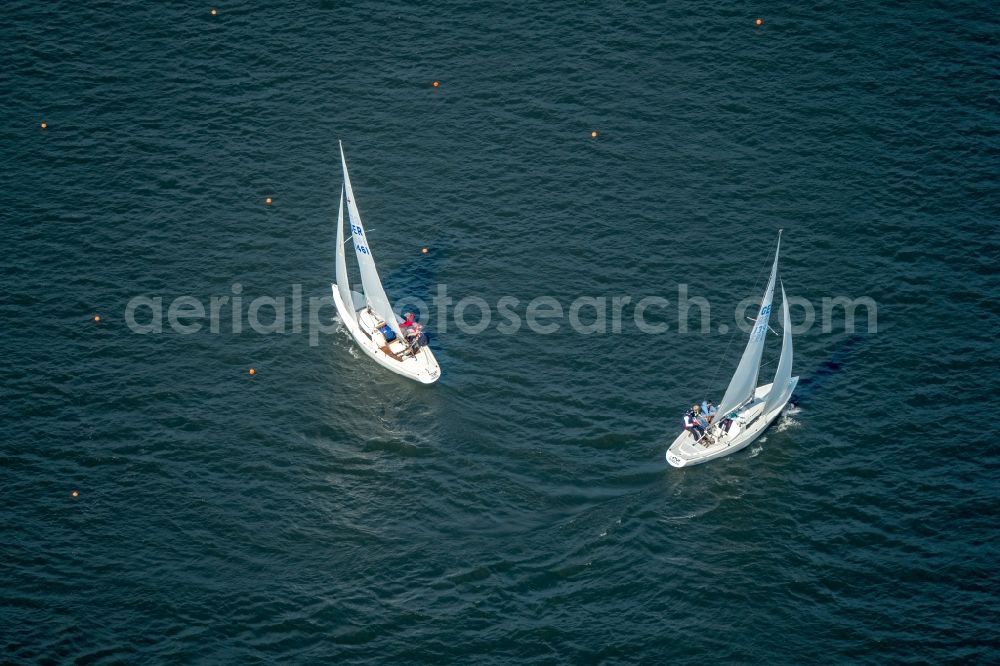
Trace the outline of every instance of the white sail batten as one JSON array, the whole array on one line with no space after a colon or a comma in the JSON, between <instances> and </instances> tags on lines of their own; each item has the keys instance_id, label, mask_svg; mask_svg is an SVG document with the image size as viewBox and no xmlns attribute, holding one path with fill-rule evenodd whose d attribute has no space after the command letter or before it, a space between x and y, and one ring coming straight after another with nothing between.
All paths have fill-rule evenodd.
<instances>
[{"instance_id":1,"label":"white sail batten","mask_svg":"<svg viewBox=\"0 0 1000 666\"><path fill-rule=\"evenodd\" d=\"M779 408L785 404L790 396L792 388L791 381L791 374L793 355L793 347L791 331L791 325L788 302L782 284L781 291L783 306L783 338L781 351L772 386L765 403L763 413L767 414L775 408Z\"/></svg>"},{"instance_id":2,"label":"white sail batten","mask_svg":"<svg viewBox=\"0 0 1000 666\"><path fill-rule=\"evenodd\" d=\"M753 398L757 383L762 354L766 338L776 279L780 246L780 233L768 284L763 296L760 308L743 355L718 408L719 415L725 415Z\"/></svg>"},{"instance_id":3,"label":"white sail batten","mask_svg":"<svg viewBox=\"0 0 1000 666\"><path fill-rule=\"evenodd\" d=\"M344 187L355 250L360 269L363 291L370 307L378 316L388 323L397 336L403 337L398 322L382 286L354 197L343 149L341 143L340 148L343 171Z\"/></svg>"},{"instance_id":4,"label":"white sail batten","mask_svg":"<svg viewBox=\"0 0 1000 666\"><path fill-rule=\"evenodd\" d=\"M338 216L336 250L336 277L338 289L341 298L348 310L351 317L356 320L356 313L353 307L349 282L348 278L344 245L345 242L343 230L344 226L344 190L342 186Z\"/></svg>"}]
</instances>

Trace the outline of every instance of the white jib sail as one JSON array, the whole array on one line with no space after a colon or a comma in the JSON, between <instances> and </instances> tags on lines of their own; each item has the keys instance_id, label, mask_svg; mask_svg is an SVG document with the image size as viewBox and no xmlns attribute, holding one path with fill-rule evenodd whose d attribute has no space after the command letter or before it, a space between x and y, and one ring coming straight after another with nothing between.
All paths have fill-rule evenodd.
<instances>
[{"instance_id":1,"label":"white jib sail","mask_svg":"<svg viewBox=\"0 0 1000 666\"><path fill-rule=\"evenodd\" d=\"M736 371L718 407L720 417L740 406L752 398L756 387L762 354L766 338L776 278L780 245L780 231L778 244L768 284L763 296L760 309L750 334L750 338Z\"/></svg>"},{"instance_id":2,"label":"white jib sail","mask_svg":"<svg viewBox=\"0 0 1000 666\"><path fill-rule=\"evenodd\" d=\"M380 281L355 200L348 172L343 149L341 143L340 148L342 162L345 192L352 232L352 236L361 275L363 290L369 305L376 314L388 323L398 336L402 337L398 322Z\"/></svg>"},{"instance_id":3,"label":"white jib sail","mask_svg":"<svg viewBox=\"0 0 1000 666\"><path fill-rule=\"evenodd\" d=\"M347 272L346 260L344 246L344 235L343 231L344 221L344 190L342 187L339 209L337 226L336 257L336 280L340 296L352 318L356 320L356 316L351 295Z\"/></svg>"},{"instance_id":4,"label":"white jib sail","mask_svg":"<svg viewBox=\"0 0 1000 666\"><path fill-rule=\"evenodd\" d=\"M791 327L788 302L782 284L781 291L783 306L783 338L781 352L772 387L767 397L763 413L766 414L785 403L789 397L792 362L793 358Z\"/></svg>"}]
</instances>

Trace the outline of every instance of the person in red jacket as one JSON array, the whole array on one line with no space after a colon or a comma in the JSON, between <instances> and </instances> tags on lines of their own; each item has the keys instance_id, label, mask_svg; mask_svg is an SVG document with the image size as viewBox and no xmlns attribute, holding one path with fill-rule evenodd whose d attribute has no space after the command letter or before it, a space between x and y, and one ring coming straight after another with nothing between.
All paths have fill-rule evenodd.
<instances>
[{"instance_id":1,"label":"person in red jacket","mask_svg":"<svg viewBox=\"0 0 1000 666\"><path fill-rule=\"evenodd\" d=\"M419 350L420 346L426 344L426 336L423 334L422 325L415 321L415 315L411 312L407 312L404 317L404 322L400 324L400 328L404 336L412 351L415 353Z\"/></svg>"}]
</instances>

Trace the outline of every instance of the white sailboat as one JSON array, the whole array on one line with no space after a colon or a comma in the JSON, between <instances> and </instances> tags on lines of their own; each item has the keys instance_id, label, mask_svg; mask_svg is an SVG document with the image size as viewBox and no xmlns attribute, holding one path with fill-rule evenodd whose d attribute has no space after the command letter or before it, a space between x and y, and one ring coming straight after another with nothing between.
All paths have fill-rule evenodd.
<instances>
[{"instance_id":1,"label":"white sailboat","mask_svg":"<svg viewBox=\"0 0 1000 666\"><path fill-rule=\"evenodd\" d=\"M396 373L425 384L435 383L441 375L440 367L430 348L424 344L414 348L405 341L398 321L383 288L375 266L370 245L355 200L341 143L340 149L343 172L343 185L338 216L336 252L336 282L331 284L333 297L341 320L359 347L379 364ZM344 246L344 204L346 200L351 228L351 237L360 270L363 293L352 292L349 284Z\"/></svg>"},{"instance_id":2,"label":"white sailboat","mask_svg":"<svg viewBox=\"0 0 1000 666\"><path fill-rule=\"evenodd\" d=\"M787 404L799 378L791 376L793 350L788 302L782 284L783 334L781 353L772 383L756 386L768 327L777 273L781 231L767 287L744 353L718 408L716 416L703 437L697 441L693 433L685 430L674 441L666 453L666 459L673 467L684 467L702 463L731 454L744 448L757 439L772 422L777 419ZM730 423L726 429L727 416Z\"/></svg>"}]
</instances>

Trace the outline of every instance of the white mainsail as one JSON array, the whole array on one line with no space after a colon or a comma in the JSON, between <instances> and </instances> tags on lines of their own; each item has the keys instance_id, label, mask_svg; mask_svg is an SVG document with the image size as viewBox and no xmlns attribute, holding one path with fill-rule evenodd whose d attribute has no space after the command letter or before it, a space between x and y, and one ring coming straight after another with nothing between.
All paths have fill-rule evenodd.
<instances>
[{"instance_id":1,"label":"white mainsail","mask_svg":"<svg viewBox=\"0 0 1000 666\"><path fill-rule=\"evenodd\" d=\"M783 338L781 352L771 389L767 397L763 413L767 414L772 410L785 404L790 396L792 388L791 383L791 373L793 354L793 349L788 301L782 285L781 290L783 305Z\"/></svg>"},{"instance_id":2,"label":"white mainsail","mask_svg":"<svg viewBox=\"0 0 1000 666\"><path fill-rule=\"evenodd\" d=\"M344 219L344 190L342 186L342 191L340 199L337 228L336 257L336 277L339 294L351 317L356 320L356 313L353 306L347 272L346 260L344 248L344 235L343 231Z\"/></svg>"},{"instance_id":3,"label":"white mainsail","mask_svg":"<svg viewBox=\"0 0 1000 666\"><path fill-rule=\"evenodd\" d=\"M718 406L718 412L722 417L752 399L756 388L762 354L766 338L775 285L780 247L780 230L777 247L769 281L762 300L761 305L745 350L736 371L731 380L722 400Z\"/></svg>"},{"instance_id":4,"label":"white mainsail","mask_svg":"<svg viewBox=\"0 0 1000 666\"><path fill-rule=\"evenodd\" d=\"M363 291L370 307L376 314L389 324L397 336L403 337L398 322L382 286L364 230L360 215L355 200L348 172L342 144L340 144L344 183L344 188L352 231L352 235L357 258L360 269Z\"/></svg>"}]
</instances>

